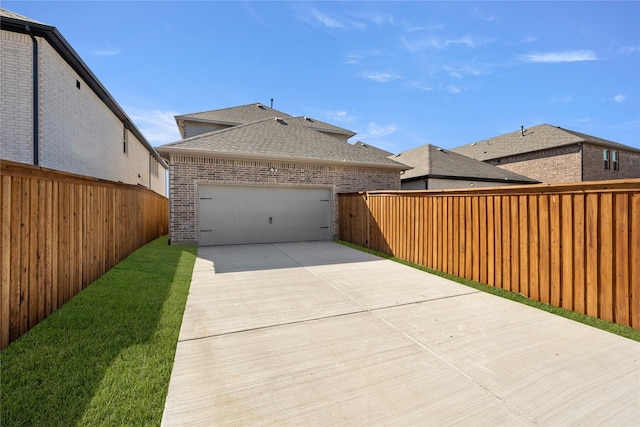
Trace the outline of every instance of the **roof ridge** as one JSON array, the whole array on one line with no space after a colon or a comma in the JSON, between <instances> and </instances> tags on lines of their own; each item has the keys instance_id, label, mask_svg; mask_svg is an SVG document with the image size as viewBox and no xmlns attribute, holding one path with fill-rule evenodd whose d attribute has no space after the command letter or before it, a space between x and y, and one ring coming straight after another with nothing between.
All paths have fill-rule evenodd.
<instances>
[{"instance_id":1,"label":"roof ridge","mask_svg":"<svg viewBox=\"0 0 640 427\"><path fill-rule=\"evenodd\" d=\"M163 144L163 146L172 146L180 144L180 143L196 141L199 139L204 138L210 136L214 134L221 134L248 127L249 126L268 121L273 120L278 118L271 117L250 122L240 124L221 129L211 131L196 135L166 144Z\"/></svg>"},{"instance_id":2,"label":"roof ridge","mask_svg":"<svg viewBox=\"0 0 640 427\"><path fill-rule=\"evenodd\" d=\"M251 103L230 107L221 108L195 112L177 115L175 117L177 118L186 117L194 115L207 113L220 112L243 108L254 106L262 107L265 109L271 110L274 112L286 115L288 117L293 117L288 114L265 105L259 102L255 103Z\"/></svg>"}]
</instances>

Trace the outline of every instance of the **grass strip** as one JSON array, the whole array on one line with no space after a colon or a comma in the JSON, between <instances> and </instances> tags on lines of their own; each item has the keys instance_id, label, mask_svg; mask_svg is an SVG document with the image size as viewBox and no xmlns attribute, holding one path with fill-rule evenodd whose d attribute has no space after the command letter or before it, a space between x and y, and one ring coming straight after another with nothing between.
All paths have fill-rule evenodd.
<instances>
[{"instance_id":1,"label":"grass strip","mask_svg":"<svg viewBox=\"0 0 640 427\"><path fill-rule=\"evenodd\" d=\"M450 280L481 291L530 306L547 312L573 320L635 341L640 341L640 331L634 329L628 326L618 324L555 306L528 298L523 295L470 280L439 271L404 260L385 253L370 249L347 242L338 240L337 242L345 246L368 253L406 265Z\"/></svg>"},{"instance_id":2,"label":"grass strip","mask_svg":"<svg viewBox=\"0 0 640 427\"><path fill-rule=\"evenodd\" d=\"M173 364L176 347L196 255L196 248L191 246L169 246L166 235L137 250L4 350L0 356L2 389L0 423L9 426L44 425L50 426L89 425L160 425Z\"/></svg>"}]
</instances>

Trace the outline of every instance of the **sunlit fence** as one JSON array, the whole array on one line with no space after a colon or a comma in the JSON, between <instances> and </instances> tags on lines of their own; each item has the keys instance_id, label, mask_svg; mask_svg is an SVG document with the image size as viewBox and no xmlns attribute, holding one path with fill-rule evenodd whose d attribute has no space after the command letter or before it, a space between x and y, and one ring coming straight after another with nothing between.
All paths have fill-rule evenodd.
<instances>
[{"instance_id":1,"label":"sunlit fence","mask_svg":"<svg viewBox=\"0 0 640 427\"><path fill-rule=\"evenodd\" d=\"M540 185L471 190L425 191L379 191L340 195L340 239L389 254L423 266L518 293L533 299L606 320L640 329L640 179L558 185Z\"/></svg>"},{"instance_id":2,"label":"sunlit fence","mask_svg":"<svg viewBox=\"0 0 640 427\"><path fill-rule=\"evenodd\" d=\"M168 232L168 199L142 187L90 178L2 160L0 167L0 199L1 215L0 239L2 246L0 261L0 327L1 349L35 325L140 246Z\"/></svg>"}]
</instances>

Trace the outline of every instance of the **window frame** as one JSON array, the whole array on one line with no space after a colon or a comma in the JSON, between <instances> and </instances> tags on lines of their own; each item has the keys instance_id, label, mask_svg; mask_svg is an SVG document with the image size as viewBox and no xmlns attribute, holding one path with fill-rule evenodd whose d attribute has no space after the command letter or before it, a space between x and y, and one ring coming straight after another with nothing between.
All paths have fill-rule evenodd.
<instances>
[{"instance_id":1,"label":"window frame","mask_svg":"<svg viewBox=\"0 0 640 427\"><path fill-rule=\"evenodd\" d=\"M603 149L603 156L604 168L605 170L609 170L610 168L610 162L609 149Z\"/></svg>"}]
</instances>

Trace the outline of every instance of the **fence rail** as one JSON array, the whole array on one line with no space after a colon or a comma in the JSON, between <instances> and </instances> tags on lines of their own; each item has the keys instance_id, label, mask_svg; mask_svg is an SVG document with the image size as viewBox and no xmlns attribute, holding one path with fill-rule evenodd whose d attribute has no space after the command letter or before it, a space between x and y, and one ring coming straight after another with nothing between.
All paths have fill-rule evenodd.
<instances>
[{"instance_id":1,"label":"fence rail","mask_svg":"<svg viewBox=\"0 0 640 427\"><path fill-rule=\"evenodd\" d=\"M0 167L0 238L2 249L0 260L0 344L2 349L38 323L136 249L150 241L168 232L168 200L154 192L141 187L90 178L2 160Z\"/></svg>"},{"instance_id":2,"label":"fence rail","mask_svg":"<svg viewBox=\"0 0 640 427\"><path fill-rule=\"evenodd\" d=\"M563 185L542 185L471 190L366 192L339 195L340 236L342 240L387 253L423 266L518 293L530 298L591 316L640 329L640 179Z\"/></svg>"}]
</instances>

